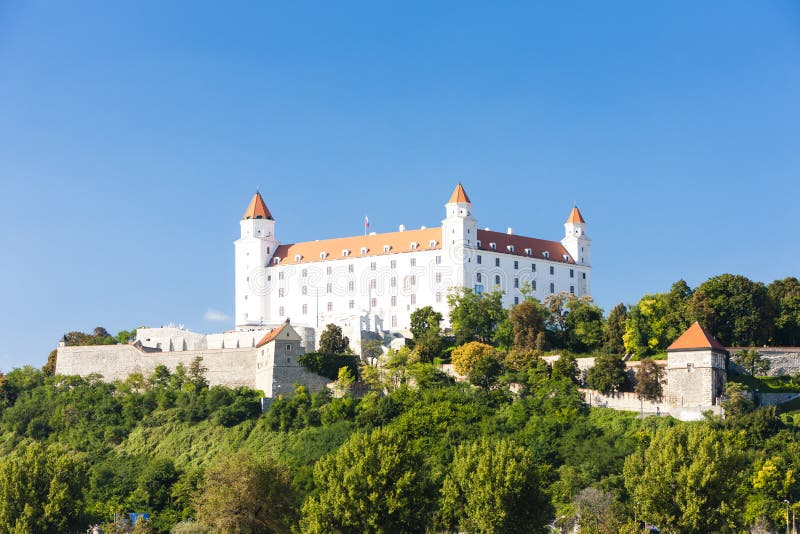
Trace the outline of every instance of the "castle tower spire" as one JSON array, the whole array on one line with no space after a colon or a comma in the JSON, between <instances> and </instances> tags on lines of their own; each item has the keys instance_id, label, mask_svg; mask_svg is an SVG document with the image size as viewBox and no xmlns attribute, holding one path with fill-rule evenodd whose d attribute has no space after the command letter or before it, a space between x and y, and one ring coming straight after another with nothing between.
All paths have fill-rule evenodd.
<instances>
[{"instance_id":1,"label":"castle tower spire","mask_svg":"<svg viewBox=\"0 0 800 534\"><path fill-rule=\"evenodd\" d=\"M261 195L258 190L253 197L243 217L244 220L249 219L261 219L274 220Z\"/></svg>"},{"instance_id":2,"label":"castle tower spire","mask_svg":"<svg viewBox=\"0 0 800 534\"><path fill-rule=\"evenodd\" d=\"M574 205L564 225L565 229L565 237L561 242L577 264L582 265L590 265L590 247L591 241L586 235L586 221L577 206Z\"/></svg>"}]
</instances>

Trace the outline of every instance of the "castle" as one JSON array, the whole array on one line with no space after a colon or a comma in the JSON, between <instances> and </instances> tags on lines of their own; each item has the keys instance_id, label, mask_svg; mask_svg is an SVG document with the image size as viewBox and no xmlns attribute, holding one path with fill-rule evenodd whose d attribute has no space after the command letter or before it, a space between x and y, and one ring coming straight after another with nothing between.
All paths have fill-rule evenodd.
<instances>
[{"instance_id":1,"label":"castle","mask_svg":"<svg viewBox=\"0 0 800 534\"><path fill-rule=\"evenodd\" d=\"M188 366L196 357L202 357L210 385L245 386L264 391L265 397L292 394L294 384L304 385L313 391L323 388L328 380L302 369L297 357L315 348L317 333L329 323L340 325L357 353L363 336L404 343L413 310L429 305L442 314L447 327L449 314L446 296L452 288L469 288L477 292L502 290L504 306L511 306L528 295L543 299L545 295L565 291L578 295L590 294L590 241L585 233L586 222L576 206L565 221L565 236L560 243L479 228L464 186L458 184L446 205L441 227L407 230L402 226L395 232L281 245L275 233L275 220L259 192L254 195L240 223L240 237L235 242L235 329L224 333L205 335L174 327L138 328L134 343L124 345L68 346L61 342L57 352L56 374L100 375L106 380L124 379L134 372L149 375L159 363L173 370L179 363Z\"/></svg>"},{"instance_id":2,"label":"castle","mask_svg":"<svg viewBox=\"0 0 800 534\"><path fill-rule=\"evenodd\" d=\"M449 325L448 292L454 288L469 288L477 292L503 290L503 306L509 307L529 296L541 299L556 292L569 292L578 296L589 295L591 278L590 241L586 234L586 222L577 207L573 207L564 225L566 233L561 241L551 241L517 235L510 229L505 233L478 228L471 201L462 185L458 184L445 206L445 216L440 227L409 230L402 226L395 232L286 244L278 241L275 220L259 192L254 195L240 223L241 235L235 244L235 320L237 329L241 330L279 324L288 318L295 324L318 329L331 322L341 326L357 350L362 334L372 334L383 338L408 332L411 314L415 309L430 306L443 315L445 328Z\"/></svg>"}]
</instances>

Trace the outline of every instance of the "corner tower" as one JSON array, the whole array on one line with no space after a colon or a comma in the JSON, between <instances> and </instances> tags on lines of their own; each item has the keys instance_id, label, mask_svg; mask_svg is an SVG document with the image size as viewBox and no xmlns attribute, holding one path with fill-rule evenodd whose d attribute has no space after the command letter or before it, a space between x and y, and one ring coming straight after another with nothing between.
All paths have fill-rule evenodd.
<instances>
[{"instance_id":1,"label":"corner tower","mask_svg":"<svg viewBox=\"0 0 800 534\"><path fill-rule=\"evenodd\" d=\"M727 350L696 321L675 341L667 349L667 402L675 406L688 407L709 407L717 404L725 389L727 378L726 372Z\"/></svg>"},{"instance_id":2,"label":"corner tower","mask_svg":"<svg viewBox=\"0 0 800 534\"><path fill-rule=\"evenodd\" d=\"M586 235L586 222L577 206L574 206L568 218L565 223L565 236L561 243L569 253L578 265L591 266L590 255L590 249L591 241Z\"/></svg>"},{"instance_id":3,"label":"corner tower","mask_svg":"<svg viewBox=\"0 0 800 534\"><path fill-rule=\"evenodd\" d=\"M458 183L446 205L446 216L442 223L442 249L446 264L453 270L450 280L452 286L464 286L466 279L466 269L471 257L472 251L477 248L477 221L472 215L472 204L462 184Z\"/></svg>"},{"instance_id":4,"label":"corner tower","mask_svg":"<svg viewBox=\"0 0 800 534\"><path fill-rule=\"evenodd\" d=\"M279 243L275 236L275 222L260 193L256 191L240 223L240 238L235 241L235 320L237 328L260 326L264 321L266 316L265 309L268 285L266 268Z\"/></svg>"}]
</instances>

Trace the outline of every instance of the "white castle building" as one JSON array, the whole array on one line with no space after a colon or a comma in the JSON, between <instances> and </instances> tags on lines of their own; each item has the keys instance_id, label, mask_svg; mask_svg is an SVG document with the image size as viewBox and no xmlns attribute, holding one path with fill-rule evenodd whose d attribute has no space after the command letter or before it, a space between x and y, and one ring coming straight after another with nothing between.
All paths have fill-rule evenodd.
<instances>
[{"instance_id":1,"label":"white castle building","mask_svg":"<svg viewBox=\"0 0 800 534\"><path fill-rule=\"evenodd\" d=\"M469 288L479 292L503 290L503 305L508 307L524 299L526 293L541 300L551 293L569 292L579 296L589 294L591 277L590 241L586 234L586 222L577 207L573 208L565 224L565 236L560 242L515 235L509 227L507 234L478 228L472 203L462 185L458 184L445 206L445 216L440 227L408 230L403 226L396 232L286 244L278 240L275 220L258 191L253 197L240 223L241 235L235 243L235 320L237 329L246 330L279 324L290 317L292 324L319 329L330 323L340 324L353 342L359 340L363 331L383 334L408 332L411 313L419 307L430 306L444 315L445 326L449 325L447 295L453 288Z\"/></svg>"}]
</instances>

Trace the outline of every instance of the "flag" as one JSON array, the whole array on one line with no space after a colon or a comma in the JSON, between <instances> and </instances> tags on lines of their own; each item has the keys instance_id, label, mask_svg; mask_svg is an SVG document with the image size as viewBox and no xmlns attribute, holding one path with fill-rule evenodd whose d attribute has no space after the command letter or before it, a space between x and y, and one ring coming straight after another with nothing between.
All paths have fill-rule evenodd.
<instances>
[{"instance_id":1,"label":"flag","mask_svg":"<svg viewBox=\"0 0 800 534\"><path fill-rule=\"evenodd\" d=\"M365 216L365 228L369 229L368 228L370 227L369 222L368 216Z\"/></svg>"}]
</instances>

